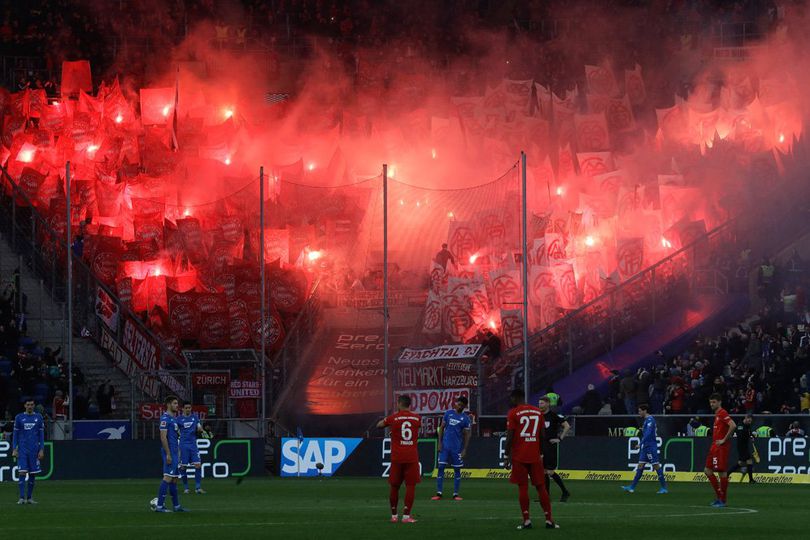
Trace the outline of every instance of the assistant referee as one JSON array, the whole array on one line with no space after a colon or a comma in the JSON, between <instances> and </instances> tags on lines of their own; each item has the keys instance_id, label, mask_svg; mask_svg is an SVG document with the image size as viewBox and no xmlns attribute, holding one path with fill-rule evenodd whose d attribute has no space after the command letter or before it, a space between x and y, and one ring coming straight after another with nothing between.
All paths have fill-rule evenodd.
<instances>
[{"instance_id":1,"label":"assistant referee","mask_svg":"<svg viewBox=\"0 0 810 540\"><path fill-rule=\"evenodd\" d=\"M736 436L738 459L737 463L729 470L729 475L734 472L740 471L742 476L741 481L745 479L746 472L748 474L750 483L756 483L753 477L754 462L752 458L753 438L752 426L753 418L751 414L747 414L741 423L737 425L736 432Z\"/></svg>"},{"instance_id":2,"label":"assistant referee","mask_svg":"<svg viewBox=\"0 0 810 540\"><path fill-rule=\"evenodd\" d=\"M556 471L558 464L558 456L559 444L569 432L570 426L563 415L551 410L552 400L548 395L544 395L539 400L538 406L543 414L544 420L544 435L542 439L542 449L544 469L547 476L546 487L550 493L550 484L548 479L553 480L560 488L562 492L560 502L566 502L570 496L570 492L567 489L562 479Z\"/></svg>"}]
</instances>

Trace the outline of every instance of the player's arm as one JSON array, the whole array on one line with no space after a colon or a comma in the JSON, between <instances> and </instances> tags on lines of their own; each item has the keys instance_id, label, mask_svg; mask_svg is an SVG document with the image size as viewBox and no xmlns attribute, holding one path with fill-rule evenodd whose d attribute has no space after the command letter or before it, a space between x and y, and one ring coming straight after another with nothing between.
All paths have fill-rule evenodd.
<instances>
[{"instance_id":1,"label":"player's arm","mask_svg":"<svg viewBox=\"0 0 810 540\"><path fill-rule=\"evenodd\" d=\"M167 464L172 465L172 455L169 448L168 439L168 434L167 429L160 429L160 438L161 442L166 458Z\"/></svg>"},{"instance_id":2,"label":"player's arm","mask_svg":"<svg viewBox=\"0 0 810 540\"><path fill-rule=\"evenodd\" d=\"M570 425L565 419L561 424L562 430L559 436L558 441L559 442L561 442L568 434L570 430Z\"/></svg>"},{"instance_id":3,"label":"player's arm","mask_svg":"<svg viewBox=\"0 0 810 540\"><path fill-rule=\"evenodd\" d=\"M437 429L437 437L438 439L437 448L440 453L442 450L442 442L443 436L442 436L446 426L444 418L440 425Z\"/></svg>"},{"instance_id":4,"label":"player's arm","mask_svg":"<svg viewBox=\"0 0 810 540\"><path fill-rule=\"evenodd\" d=\"M15 418L13 434L12 445L13 449L12 456L16 457L18 456L19 442L22 432L19 426L19 419Z\"/></svg>"},{"instance_id":5,"label":"player's arm","mask_svg":"<svg viewBox=\"0 0 810 540\"><path fill-rule=\"evenodd\" d=\"M38 455L38 459L42 460L44 457L44 420L42 420L39 429L38 446L39 450Z\"/></svg>"},{"instance_id":6,"label":"player's arm","mask_svg":"<svg viewBox=\"0 0 810 540\"><path fill-rule=\"evenodd\" d=\"M461 456L462 458L466 456L466 454L470 440L471 440L471 429L470 427L466 427L463 431L464 435L464 442L463 447L461 452Z\"/></svg>"},{"instance_id":7,"label":"player's arm","mask_svg":"<svg viewBox=\"0 0 810 540\"><path fill-rule=\"evenodd\" d=\"M718 441L718 445L724 445L728 440L732 436L736 429L736 424L733 419L729 418L728 423L728 430L724 438L720 441Z\"/></svg>"},{"instance_id":8,"label":"player's arm","mask_svg":"<svg viewBox=\"0 0 810 540\"><path fill-rule=\"evenodd\" d=\"M390 417L386 417L382 419L376 424L377 429L378 428L383 428L389 425L390 425Z\"/></svg>"}]
</instances>

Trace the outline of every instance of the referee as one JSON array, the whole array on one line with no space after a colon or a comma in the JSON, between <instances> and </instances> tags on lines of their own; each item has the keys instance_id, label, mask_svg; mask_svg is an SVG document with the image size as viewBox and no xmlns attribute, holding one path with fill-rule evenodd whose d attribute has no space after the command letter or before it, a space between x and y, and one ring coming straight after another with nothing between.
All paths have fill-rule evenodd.
<instances>
[{"instance_id":1,"label":"referee","mask_svg":"<svg viewBox=\"0 0 810 540\"><path fill-rule=\"evenodd\" d=\"M551 399L548 395L544 395L539 400L539 406L544 418L544 435L542 439L542 447L543 463L547 477L546 482L546 488L550 493L550 487L549 478L555 482L560 488L562 492L560 502L566 502L570 496L569 492L566 488L561 477L557 474L556 470L558 466L558 445L563 438L569 433L570 426L565 417L555 412L551 411Z\"/></svg>"},{"instance_id":2,"label":"referee","mask_svg":"<svg viewBox=\"0 0 810 540\"><path fill-rule=\"evenodd\" d=\"M753 438L752 426L753 418L751 414L747 414L741 423L737 425L736 432L736 437L738 457L737 463L729 470L729 474L740 471L742 476L741 481L744 480L746 473L749 474L749 483L756 483L753 477L753 473L754 463L752 458Z\"/></svg>"}]
</instances>

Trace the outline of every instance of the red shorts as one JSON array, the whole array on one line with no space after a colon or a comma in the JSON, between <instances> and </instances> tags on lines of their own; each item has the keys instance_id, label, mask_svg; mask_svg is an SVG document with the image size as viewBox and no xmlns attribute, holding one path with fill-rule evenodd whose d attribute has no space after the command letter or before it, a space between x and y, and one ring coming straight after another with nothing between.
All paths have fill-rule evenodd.
<instances>
[{"instance_id":1,"label":"red shorts","mask_svg":"<svg viewBox=\"0 0 810 540\"><path fill-rule=\"evenodd\" d=\"M728 467L728 460L730 448L728 440L724 445L719 446L713 442L711 447L707 456L705 467L715 472L726 472Z\"/></svg>"},{"instance_id":2,"label":"red shorts","mask_svg":"<svg viewBox=\"0 0 810 540\"><path fill-rule=\"evenodd\" d=\"M418 462L413 462L409 463L391 463L389 473L389 477L388 481L390 485L399 487L403 482L407 485L415 485L421 482L420 465Z\"/></svg>"},{"instance_id":3,"label":"red shorts","mask_svg":"<svg viewBox=\"0 0 810 540\"><path fill-rule=\"evenodd\" d=\"M514 484L523 485L528 484L529 478L533 486L539 486L544 485L545 477L545 472L542 462L529 463L513 462L511 467L510 482Z\"/></svg>"}]
</instances>

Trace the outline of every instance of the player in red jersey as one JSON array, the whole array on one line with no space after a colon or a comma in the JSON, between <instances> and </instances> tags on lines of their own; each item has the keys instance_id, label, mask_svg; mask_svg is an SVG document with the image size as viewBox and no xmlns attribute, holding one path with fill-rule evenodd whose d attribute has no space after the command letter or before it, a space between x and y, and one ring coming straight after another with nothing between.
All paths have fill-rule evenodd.
<instances>
[{"instance_id":1,"label":"player in red jersey","mask_svg":"<svg viewBox=\"0 0 810 540\"><path fill-rule=\"evenodd\" d=\"M717 497L711 506L720 508L726 506L728 482L727 466L730 447L728 440L736 429L736 425L726 410L722 408L722 398L720 394L715 393L710 396L709 405L715 413L712 437L713 441L707 457L704 471L715 492ZM718 473L719 479L715 476L714 472Z\"/></svg>"},{"instance_id":2,"label":"player in red jersey","mask_svg":"<svg viewBox=\"0 0 810 540\"><path fill-rule=\"evenodd\" d=\"M413 523L417 521L410 516L415 496L415 487L421 480L420 466L417 446L419 429L421 424L421 417L417 414L410 411L411 399L408 395L402 395L397 399L398 411L382 420L377 424L377 428L390 427L391 449L391 462L389 478L390 490L391 522L395 524L398 520L398 511L399 489L404 480L406 487L405 500L403 510L402 523Z\"/></svg>"},{"instance_id":3,"label":"player in red jersey","mask_svg":"<svg viewBox=\"0 0 810 540\"><path fill-rule=\"evenodd\" d=\"M544 421L542 412L536 407L526 404L524 391L516 388L511 395L512 407L507 416L506 457L505 465L507 469L511 467L510 482L519 486L519 500L524 522L517 529L531 529L532 525L529 513L530 502L528 491L529 479L536 488L545 514L546 528L551 529L560 528L552 519L550 498L545 487L545 473L542 462L541 443Z\"/></svg>"}]
</instances>

